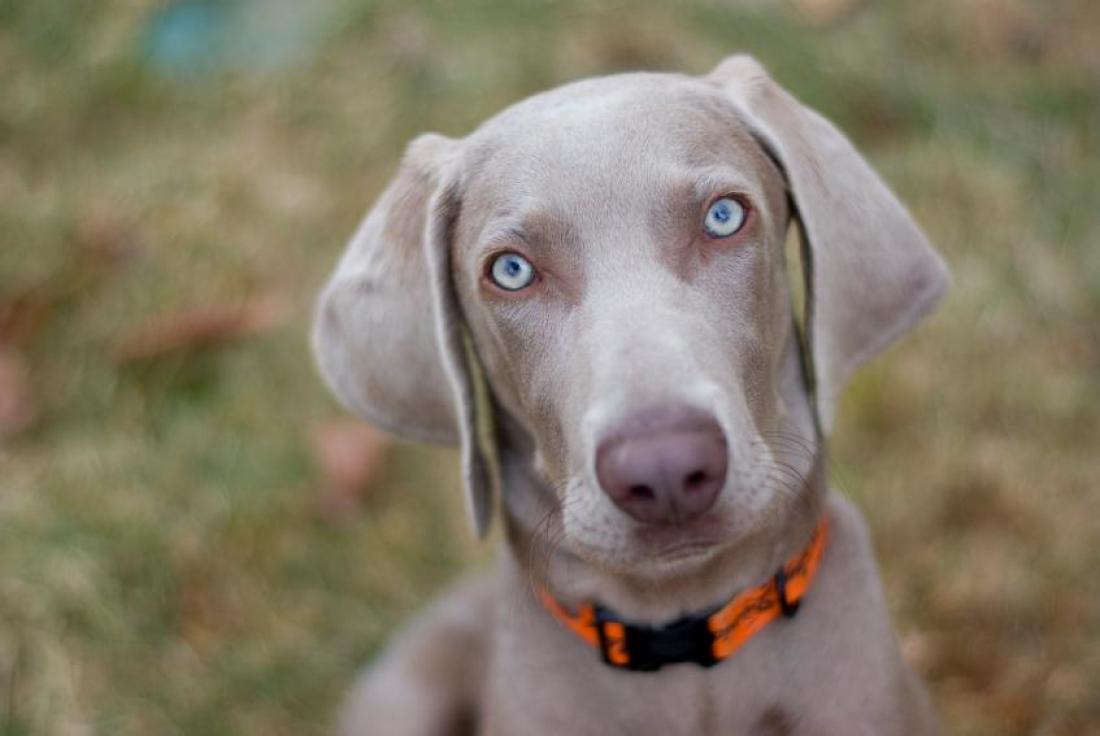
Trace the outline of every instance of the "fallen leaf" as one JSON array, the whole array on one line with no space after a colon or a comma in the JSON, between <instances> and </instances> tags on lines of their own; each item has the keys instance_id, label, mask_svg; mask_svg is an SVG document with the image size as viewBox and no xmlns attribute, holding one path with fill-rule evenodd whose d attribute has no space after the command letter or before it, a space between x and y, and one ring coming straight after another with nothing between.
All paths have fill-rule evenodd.
<instances>
[{"instance_id":1,"label":"fallen leaf","mask_svg":"<svg viewBox=\"0 0 1100 736\"><path fill-rule=\"evenodd\" d=\"M853 13L863 0L795 0L794 5L798 13L809 22L819 24L825 24L837 21Z\"/></svg>"},{"instance_id":2,"label":"fallen leaf","mask_svg":"<svg viewBox=\"0 0 1100 736\"><path fill-rule=\"evenodd\" d=\"M100 213L87 213L80 218L73 229L72 237L80 262L80 268L94 278L130 263L139 258L144 250L139 231L131 223Z\"/></svg>"},{"instance_id":3,"label":"fallen leaf","mask_svg":"<svg viewBox=\"0 0 1100 736\"><path fill-rule=\"evenodd\" d=\"M391 442L388 436L372 426L356 420L338 419L315 426L312 432L312 444L315 461L321 476L321 501L325 514L334 520L340 520L358 508L381 471Z\"/></svg>"},{"instance_id":4,"label":"fallen leaf","mask_svg":"<svg viewBox=\"0 0 1100 736\"><path fill-rule=\"evenodd\" d=\"M22 354L14 348L0 344L0 441L28 428L37 419L37 410L30 379L30 372L26 361Z\"/></svg>"},{"instance_id":5,"label":"fallen leaf","mask_svg":"<svg viewBox=\"0 0 1100 736\"><path fill-rule=\"evenodd\" d=\"M1034 61L1042 57L1049 49L1049 34L1040 21L1043 13L1037 12L1025 3L996 0L975 0L963 6L968 16L963 17L974 45L986 58L999 58L1007 55Z\"/></svg>"},{"instance_id":6,"label":"fallen leaf","mask_svg":"<svg viewBox=\"0 0 1100 736\"><path fill-rule=\"evenodd\" d=\"M10 346L25 344L47 324L56 308L59 300L56 294L51 294L43 285L19 289L0 298L0 342Z\"/></svg>"},{"instance_id":7,"label":"fallen leaf","mask_svg":"<svg viewBox=\"0 0 1100 736\"><path fill-rule=\"evenodd\" d=\"M63 267L34 283L20 285L0 295L0 342L19 347L26 345L54 321L58 313L77 306L82 299L94 293L108 277L140 257L142 249L137 231L123 222L108 217L88 215L79 219L72 234L73 253Z\"/></svg>"},{"instance_id":8,"label":"fallen leaf","mask_svg":"<svg viewBox=\"0 0 1100 736\"><path fill-rule=\"evenodd\" d=\"M238 305L226 305L194 309L181 313L159 318L116 342L113 353L115 361L121 363L152 360L170 355L210 349L245 339L270 330L284 320L289 310L281 299L271 297L258 299Z\"/></svg>"}]
</instances>

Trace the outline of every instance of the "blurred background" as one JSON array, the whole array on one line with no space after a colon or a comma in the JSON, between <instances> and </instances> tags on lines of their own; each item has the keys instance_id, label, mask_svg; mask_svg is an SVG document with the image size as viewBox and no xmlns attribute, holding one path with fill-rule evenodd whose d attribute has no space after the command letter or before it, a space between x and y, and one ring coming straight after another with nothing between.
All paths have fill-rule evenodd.
<instances>
[{"instance_id":1,"label":"blurred background","mask_svg":"<svg viewBox=\"0 0 1100 736\"><path fill-rule=\"evenodd\" d=\"M492 555L466 532L452 451L394 444L342 415L315 375L305 339L312 298L360 217L390 177L408 139L427 129L461 137L481 120L532 92L577 78L638 67L704 73L731 51L751 51L793 92L843 127L911 207L953 266L957 287L933 321L861 376L847 398L833 445L832 476L868 515L905 656L928 680L953 734L1063 736L1100 733L1100 201L1100 7L1094 0L750 0L743 2L449 2L242 0L0 0L0 734L322 734L351 676L393 629L449 579Z\"/></svg>"}]
</instances>

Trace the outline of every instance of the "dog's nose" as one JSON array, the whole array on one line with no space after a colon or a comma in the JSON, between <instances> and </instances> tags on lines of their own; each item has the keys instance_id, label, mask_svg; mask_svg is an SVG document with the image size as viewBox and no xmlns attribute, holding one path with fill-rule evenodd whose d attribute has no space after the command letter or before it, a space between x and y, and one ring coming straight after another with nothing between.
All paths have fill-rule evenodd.
<instances>
[{"instance_id":1,"label":"dog's nose","mask_svg":"<svg viewBox=\"0 0 1100 736\"><path fill-rule=\"evenodd\" d=\"M725 482L727 471L727 445L724 433L714 418L708 414L688 409L658 409L632 416L598 446L596 461L596 474L600 486L618 507L639 521L654 524L682 523L700 516L712 507Z\"/></svg>"}]
</instances>

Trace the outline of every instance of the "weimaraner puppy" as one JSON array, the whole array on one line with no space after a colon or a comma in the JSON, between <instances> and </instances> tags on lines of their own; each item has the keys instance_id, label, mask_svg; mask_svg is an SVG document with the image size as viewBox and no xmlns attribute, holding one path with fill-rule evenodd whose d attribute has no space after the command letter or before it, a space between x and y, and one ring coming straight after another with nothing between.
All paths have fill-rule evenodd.
<instances>
[{"instance_id":1,"label":"weimaraner puppy","mask_svg":"<svg viewBox=\"0 0 1100 736\"><path fill-rule=\"evenodd\" d=\"M460 583L398 637L355 687L340 722L341 733L398 736L472 733L497 736L685 734L913 735L939 732L926 692L899 655L864 523L851 504L827 487L823 458L839 395L855 369L912 328L936 304L949 283L946 267L904 207L835 126L794 100L750 57L736 56L703 77L638 73L580 81L521 101L458 141L429 133L412 142L394 180L369 213L320 297L313 337L318 363L331 388L349 409L399 435L460 446L467 504L476 533L485 535L498 497L507 541L494 572ZM793 222L800 232L805 315L797 314L784 243Z\"/></svg>"}]
</instances>

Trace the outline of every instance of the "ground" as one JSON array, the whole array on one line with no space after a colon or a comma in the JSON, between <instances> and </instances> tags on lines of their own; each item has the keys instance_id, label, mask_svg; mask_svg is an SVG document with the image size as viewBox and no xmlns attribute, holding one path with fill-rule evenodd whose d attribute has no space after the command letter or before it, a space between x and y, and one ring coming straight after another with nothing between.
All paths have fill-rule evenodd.
<instances>
[{"instance_id":1,"label":"ground","mask_svg":"<svg viewBox=\"0 0 1100 736\"><path fill-rule=\"evenodd\" d=\"M703 73L731 51L751 51L786 87L842 125L909 205L953 267L956 286L937 317L861 376L844 404L833 447L832 476L868 515L904 652L925 677L954 734L1067 736L1100 731L1100 452L1100 6L1088 0L750 1L740 3L480 2L433 5L376 0L336 0L315 13L287 0L210 2L0 0L0 368L1 402L18 403L0 437L0 734L321 734L353 673L395 626L457 572L490 556L466 531L452 452L399 444L359 510L334 511L320 500L315 431L341 414L316 377L305 338L311 299L358 219L391 174L405 142L426 129L459 136L502 107L548 85L634 67Z\"/></svg>"}]
</instances>

